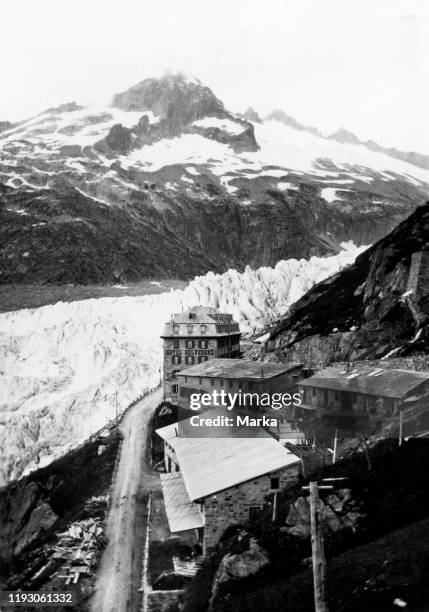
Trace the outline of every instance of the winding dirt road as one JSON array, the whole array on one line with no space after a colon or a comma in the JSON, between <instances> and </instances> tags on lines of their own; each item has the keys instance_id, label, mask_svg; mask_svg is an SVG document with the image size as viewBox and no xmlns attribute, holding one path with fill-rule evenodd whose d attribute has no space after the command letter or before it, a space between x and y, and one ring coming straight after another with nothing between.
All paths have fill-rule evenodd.
<instances>
[{"instance_id":1,"label":"winding dirt road","mask_svg":"<svg viewBox=\"0 0 429 612\"><path fill-rule=\"evenodd\" d=\"M143 552L147 499L150 490L159 487L159 480L152 474L148 465L148 423L155 409L162 402L162 390L160 389L145 397L129 410L120 423L123 439L117 474L113 486L111 505L107 519L106 532L109 541L102 557L96 579L96 592L92 599L92 612L138 612L141 596L138 590L140 586L142 556Z\"/></svg>"}]
</instances>

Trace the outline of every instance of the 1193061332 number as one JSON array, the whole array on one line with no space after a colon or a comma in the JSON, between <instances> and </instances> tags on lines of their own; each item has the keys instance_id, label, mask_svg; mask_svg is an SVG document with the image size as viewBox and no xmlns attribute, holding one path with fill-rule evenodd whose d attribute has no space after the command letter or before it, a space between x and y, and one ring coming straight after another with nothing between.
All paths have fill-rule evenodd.
<instances>
[{"instance_id":1,"label":"1193061332 number","mask_svg":"<svg viewBox=\"0 0 429 612\"><path fill-rule=\"evenodd\" d=\"M64 592L58 591L0 591L0 605L18 607L27 605L51 607L60 606L76 606L76 591L70 591Z\"/></svg>"}]
</instances>

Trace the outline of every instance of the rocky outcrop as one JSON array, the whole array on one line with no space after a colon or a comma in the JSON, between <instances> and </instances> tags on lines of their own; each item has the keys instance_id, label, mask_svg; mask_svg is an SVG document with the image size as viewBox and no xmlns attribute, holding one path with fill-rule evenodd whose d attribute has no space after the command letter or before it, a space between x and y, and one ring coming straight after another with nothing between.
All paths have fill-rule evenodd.
<instances>
[{"instance_id":1,"label":"rocky outcrop","mask_svg":"<svg viewBox=\"0 0 429 612\"><path fill-rule=\"evenodd\" d=\"M273 329L266 347L266 357L273 352L280 359L304 361L308 364L321 365L334 361L346 361L395 355L406 355L427 351L429 344L429 240L429 203L421 207L387 236L358 257L353 265L314 287L292 307L291 311Z\"/></svg>"},{"instance_id":2,"label":"rocky outcrop","mask_svg":"<svg viewBox=\"0 0 429 612\"><path fill-rule=\"evenodd\" d=\"M47 502L43 502L38 504L31 513L29 519L21 533L19 535L19 539L14 549L14 555L17 556L27 549L46 533L48 533L53 528L57 521L58 517Z\"/></svg>"},{"instance_id":3,"label":"rocky outcrop","mask_svg":"<svg viewBox=\"0 0 429 612\"><path fill-rule=\"evenodd\" d=\"M327 495L324 499L320 499L320 514L323 528L325 535L335 534L346 529L357 530L359 521L363 518L359 502L353 499L351 493L350 489L340 489L334 494ZM311 535L310 507L308 497L299 497L290 507L286 520L286 526L282 528L283 532L293 536L306 539Z\"/></svg>"},{"instance_id":4,"label":"rocky outcrop","mask_svg":"<svg viewBox=\"0 0 429 612\"><path fill-rule=\"evenodd\" d=\"M137 126L133 131L137 136L136 146L138 147L156 142L162 138L173 138L183 133L197 133L224 144L228 144L238 153L245 151L256 151L258 147L254 134L254 128L248 121L237 119L225 110L223 103L218 99L208 87L203 86L198 79L189 79L182 74L165 75L162 79L147 79L121 93L117 94L113 97L113 105L125 111L151 111L158 120L151 125L147 117L140 120ZM218 119L227 119L243 125L242 133L236 135L215 127L204 128L193 125L196 120L211 117Z\"/></svg>"},{"instance_id":5,"label":"rocky outcrop","mask_svg":"<svg viewBox=\"0 0 429 612\"><path fill-rule=\"evenodd\" d=\"M429 169L429 156L420 153L414 152L407 152L401 151L395 148L389 148L378 145L376 142L370 140L363 144L369 149L377 152L384 153L392 157L409 163L422 168Z\"/></svg>"},{"instance_id":6,"label":"rocky outcrop","mask_svg":"<svg viewBox=\"0 0 429 612\"><path fill-rule=\"evenodd\" d=\"M223 104L213 93L209 88L205 86L197 79L189 78L182 74L169 74L160 79L152 78L146 79L125 91L115 95L113 99L113 105L123 110L144 111L151 110L157 117L175 119L177 125L186 124L209 115L217 116L226 112Z\"/></svg>"},{"instance_id":7,"label":"rocky outcrop","mask_svg":"<svg viewBox=\"0 0 429 612\"><path fill-rule=\"evenodd\" d=\"M212 610L219 595L220 590L231 581L247 578L256 574L270 563L268 554L264 551L255 538L249 536L245 531L238 535L237 541L248 541L248 545L246 549L236 553L228 553L222 557L212 583L211 595L209 603L208 610Z\"/></svg>"},{"instance_id":8,"label":"rocky outcrop","mask_svg":"<svg viewBox=\"0 0 429 612\"><path fill-rule=\"evenodd\" d=\"M429 169L429 156L414 152L410 152L401 151L393 147L388 148L380 145L373 140L363 141L358 138L355 134L343 128L341 128L336 132L327 137L342 144L347 144L362 145L372 151L385 154L400 160L425 169Z\"/></svg>"},{"instance_id":9,"label":"rocky outcrop","mask_svg":"<svg viewBox=\"0 0 429 612\"><path fill-rule=\"evenodd\" d=\"M108 153L112 152L126 155L131 151L133 144L133 138L131 130L125 128L120 124L115 124L110 130L106 137L94 145L94 148L103 153Z\"/></svg>"},{"instance_id":10,"label":"rocky outcrop","mask_svg":"<svg viewBox=\"0 0 429 612\"><path fill-rule=\"evenodd\" d=\"M280 122L284 124L300 131L305 131L317 136L322 137L321 132L316 128L311 126L307 126L299 122L292 117L288 115L282 110L277 109L269 113L267 117L268 120L272 120Z\"/></svg>"},{"instance_id":11,"label":"rocky outcrop","mask_svg":"<svg viewBox=\"0 0 429 612\"><path fill-rule=\"evenodd\" d=\"M332 140L334 140L342 144L353 144L355 145L362 144L358 137L350 131L343 129L345 128L340 128L339 130L327 137Z\"/></svg>"},{"instance_id":12,"label":"rocky outcrop","mask_svg":"<svg viewBox=\"0 0 429 612\"><path fill-rule=\"evenodd\" d=\"M8 121L0 121L0 132L2 132L8 130L12 128L14 124Z\"/></svg>"},{"instance_id":13,"label":"rocky outcrop","mask_svg":"<svg viewBox=\"0 0 429 612\"><path fill-rule=\"evenodd\" d=\"M247 110L240 116L248 121L249 121L257 123L261 123L261 119L258 113L254 109L252 106L249 106Z\"/></svg>"},{"instance_id":14,"label":"rocky outcrop","mask_svg":"<svg viewBox=\"0 0 429 612\"><path fill-rule=\"evenodd\" d=\"M232 554L228 554L224 556L220 564L215 578L215 582L219 583L234 579L240 579L255 574L269 563L269 558L266 552L260 546L254 538L250 538L248 549L240 553Z\"/></svg>"}]
</instances>

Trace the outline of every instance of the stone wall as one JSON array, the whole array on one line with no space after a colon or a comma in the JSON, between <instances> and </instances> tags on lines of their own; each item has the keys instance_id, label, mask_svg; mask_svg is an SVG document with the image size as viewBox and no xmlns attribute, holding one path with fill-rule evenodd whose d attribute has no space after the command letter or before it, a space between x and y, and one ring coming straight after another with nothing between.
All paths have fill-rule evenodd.
<instances>
[{"instance_id":1,"label":"stone wall","mask_svg":"<svg viewBox=\"0 0 429 612\"><path fill-rule=\"evenodd\" d=\"M371 367L377 367L385 369L402 369L418 371L429 371L429 355L417 355L419 356L401 357L382 360L384 359L365 360L350 362L335 362L330 365L347 368L347 366L354 367L360 367L364 366Z\"/></svg>"},{"instance_id":2,"label":"stone wall","mask_svg":"<svg viewBox=\"0 0 429 612\"><path fill-rule=\"evenodd\" d=\"M249 507L262 507L267 495L274 492L270 486L272 477L279 477L279 489L287 488L296 484L301 466L297 464L272 473L261 476L205 498L205 513L206 523L204 537L204 543L205 551L210 547L216 544L228 526L235 524L245 524L249 519Z\"/></svg>"}]
</instances>

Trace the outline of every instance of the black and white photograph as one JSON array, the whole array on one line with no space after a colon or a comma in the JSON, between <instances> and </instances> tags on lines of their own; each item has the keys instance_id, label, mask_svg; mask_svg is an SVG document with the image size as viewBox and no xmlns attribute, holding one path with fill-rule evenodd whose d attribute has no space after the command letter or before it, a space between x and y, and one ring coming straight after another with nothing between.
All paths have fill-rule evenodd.
<instances>
[{"instance_id":1,"label":"black and white photograph","mask_svg":"<svg viewBox=\"0 0 429 612\"><path fill-rule=\"evenodd\" d=\"M425 0L73 0L2 0L0 12L0 612L233 612L429 612L429 3Z\"/></svg>"}]
</instances>

